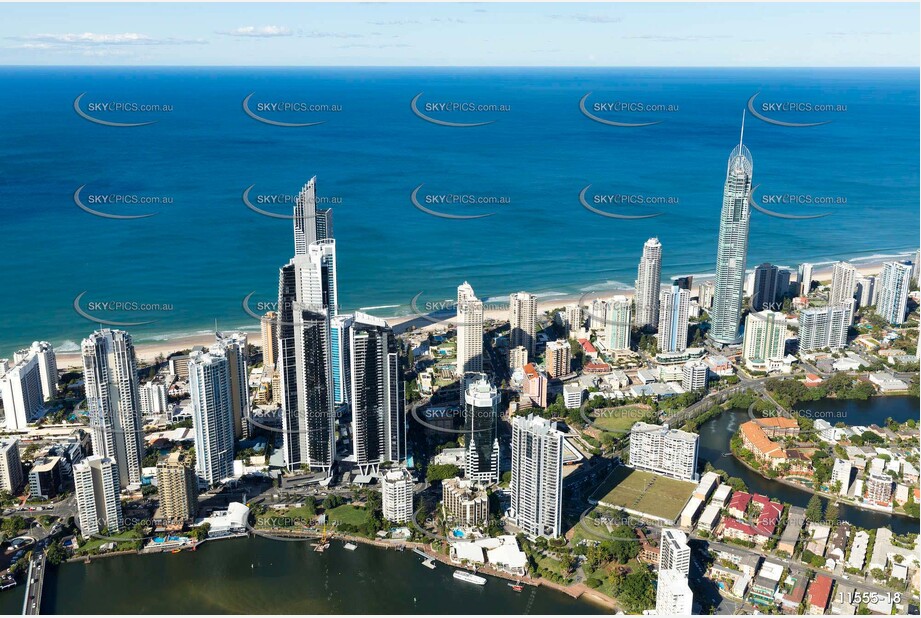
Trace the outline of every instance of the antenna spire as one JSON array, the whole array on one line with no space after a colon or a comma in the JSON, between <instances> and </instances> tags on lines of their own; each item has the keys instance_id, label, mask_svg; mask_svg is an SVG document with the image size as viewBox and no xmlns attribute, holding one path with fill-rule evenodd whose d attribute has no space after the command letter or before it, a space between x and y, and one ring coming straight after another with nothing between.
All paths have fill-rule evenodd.
<instances>
[{"instance_id":1,"label":"antenna spire","mask_svg":"<svg viewBox=\"0 0 921 618\"><path fill-rule=\"evenodd\" d=\"M740 148L739 149L741 154L742 149L744 132L745 112L746 111L743 107L743 114L740 135L740 145L739 143Z\"/></svg>"}]
</instances>

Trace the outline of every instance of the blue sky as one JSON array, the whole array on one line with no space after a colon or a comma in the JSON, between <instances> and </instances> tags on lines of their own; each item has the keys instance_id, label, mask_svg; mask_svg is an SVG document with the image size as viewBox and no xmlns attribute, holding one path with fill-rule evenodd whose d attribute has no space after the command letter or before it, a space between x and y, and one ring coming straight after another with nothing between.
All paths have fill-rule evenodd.
<instances>
[{"instance_id":1,"label":"blue sky","mask_svg":"<svg viewBox=\"0 0 921 618\"><path fill-rule=\"evenodd\" d=\"M906 66L919 66L919 4L812 4L664 4L552 3L510 4L469 3L461 4L357 3L351 4L3 4L0 24L0 65L284 65L307 66Z\"/></svg>"}]
</instances>

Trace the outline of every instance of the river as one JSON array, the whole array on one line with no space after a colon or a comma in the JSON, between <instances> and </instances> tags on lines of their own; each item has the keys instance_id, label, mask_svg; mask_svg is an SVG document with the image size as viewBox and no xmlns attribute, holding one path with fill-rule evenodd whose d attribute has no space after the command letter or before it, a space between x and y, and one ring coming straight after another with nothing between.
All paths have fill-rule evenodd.
<instances>
[{"instance_id":1,"label":"river","mask_svg":"<svg viewBox=\"0 0 921 618\"><path fill-rule=\"evenodd\" d=\"M738 430L740 424L751 419L745 410L730 410L704 424L700 429L699 462L709 461L715 468L725 470L729 475L741 478L752 492L763 494L793 505L805 507L812 495L809 491L764 478L740 463L731 454L723 456L730 451L729 440ZM825 399L813 402L802 402L796 406L796 410L806 410L811 418L823 418L833 425L838 422L854 425L884 424L886 418L890 417L899 422L919 418L919 399L915 397L872 397L866 401ZM877 528L889 525L893 531L900 534L918 530L918 521L906 517L860 509L840 502L839 507L839 518L863 528Z\"/></svg>"},{"instance_id":2,"label":"river","mask_svg":"<svg viewBox=\"0 0 921 618\"><path fill-rule=\"evenodd\" d=\"M354 551L345 550L341 541L335 541L324 555L313 552L307 542L280 541L257 537L207 542L198 551L173 554L131 555L97 559L89 565L78 561L50 569L45 585L42 614L222 614L226 613L329 614L605 614L603 607L574 599L552 589L528 587L516 594L504 580L488 577L488 583L481 587L452 579L453 569L439 563L433 571L422 566L419 555L361 545ZM0 610L4 615L21 613L23 585L0 593Z\"/></svg>"}]
</instances>

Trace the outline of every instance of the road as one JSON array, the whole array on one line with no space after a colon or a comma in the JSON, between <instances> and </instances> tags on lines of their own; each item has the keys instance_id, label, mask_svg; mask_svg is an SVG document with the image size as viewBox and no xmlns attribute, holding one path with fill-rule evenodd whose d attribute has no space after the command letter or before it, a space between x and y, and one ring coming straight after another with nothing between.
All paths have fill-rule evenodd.
<instances>
[{"instance_id":1,"label":"road","mask_svg":"<svg viewBox=\"0 0 921 618\"><path fill-rule=\"evenodd\" d=\"M38 549L33 552L30 560L26 584L22 615L40 615L44 576L46 571L46 557L43 550Z\"/></svg>"}]
</instances>

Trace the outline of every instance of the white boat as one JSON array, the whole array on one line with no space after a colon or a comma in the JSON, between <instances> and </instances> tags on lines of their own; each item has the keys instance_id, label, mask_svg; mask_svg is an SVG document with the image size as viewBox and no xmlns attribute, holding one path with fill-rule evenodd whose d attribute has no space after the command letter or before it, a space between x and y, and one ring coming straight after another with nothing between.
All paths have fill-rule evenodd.
<instances>
[{"instance_id":1,"label":"white boat","mask_svg":"<svg viewBox=\"0 0 921 618\"><path fill-rule=\"evenodd\" d=\"M344 544L345 549L352 551L356 550L358 546L356 544L349 542L348 542Z\"/></svg>"},{"instance_id":2,"label":"white boat","mask_svg":"<svg viewBox=\"0 0 921 618\"><path fill-rule=\"evenodd\" d=\"M434 569L437 567L436 566L433 560L429 559L423 561L422 564L426 567L430 569Z\"/></svg>"},{"instance_id":3,"label":"white boat","mask_svg":"<svg viewBox=\"0 0 921 618\"><path fill-rule=\"evenodd\" d=\"M453 574L454 578L465 582L474 584L483 586L488 581L484 578L473 574L468 572L459 570L455 570Z\"/></svg>"}]
</instances>

